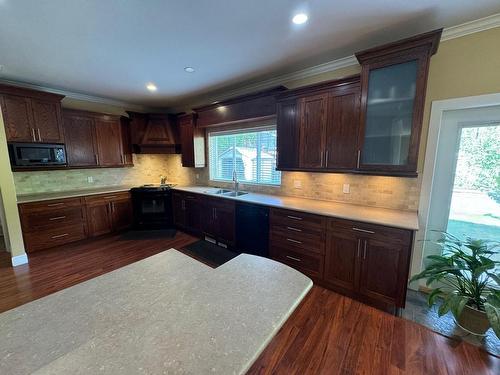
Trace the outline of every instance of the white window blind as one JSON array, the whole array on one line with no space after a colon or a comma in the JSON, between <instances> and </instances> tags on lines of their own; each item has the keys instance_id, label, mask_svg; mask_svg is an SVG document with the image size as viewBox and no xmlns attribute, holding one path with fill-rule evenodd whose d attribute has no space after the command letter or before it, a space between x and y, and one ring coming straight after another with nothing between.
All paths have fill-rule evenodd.
<instances>
[{"instance_id":1,"label":"white window blind","mask_svg":"<svg viewBox=\"0 0 500 375\"><path fill-rule=\"evenodd\" d=\"M218 181L232 181L233 173L235 169L239 182L245 183L275 185L280 185L281 181L281 172L276 170L276 158L277 154L276 143L276 127L263 127L259 128L216 132L209 132L209 165L210 179Z\"/></svg>"}]
</instances>

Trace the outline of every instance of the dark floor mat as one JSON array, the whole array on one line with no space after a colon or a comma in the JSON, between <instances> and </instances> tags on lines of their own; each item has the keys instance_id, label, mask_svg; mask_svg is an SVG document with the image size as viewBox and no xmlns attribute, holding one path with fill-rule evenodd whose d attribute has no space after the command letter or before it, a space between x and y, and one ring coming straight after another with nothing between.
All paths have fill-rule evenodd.
<instances>
[{"instance_id":1,"label":"dark floor mat","mask_svg":"<svg viewBox=\"0 0 500 375\"><path fill-rule=\"evenodd\" d=\"M236 253L211 243L203 240L200 240L182 249L187 253L190 254L194 257L207 264L212 266L217 267L225 263L230 260L239 255Z\"/></svg>"},{"instance_id":2,"label":"dark floor mat","mask_svg":"<svg viewBox=\"0 0 500 375\"><path fill-rule=\"evenodd\" d=\"M158 239L162 238L169 239L175 237L177 231L174 229L163 229L159 230L134 230L123 233L120 238L122 240L137 240Z\"/></svg>"}]
</instances>

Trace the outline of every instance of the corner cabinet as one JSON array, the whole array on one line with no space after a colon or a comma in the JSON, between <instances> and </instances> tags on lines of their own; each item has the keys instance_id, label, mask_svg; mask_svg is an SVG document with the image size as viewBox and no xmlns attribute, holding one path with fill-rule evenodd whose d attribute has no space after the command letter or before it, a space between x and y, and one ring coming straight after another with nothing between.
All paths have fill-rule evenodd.
<instances>
[{"instance_id":1,"label":"corner cabinet","mask_svg":"<svg viewBox=\"0 0 500 375\"><path fill-rule=\"evenodd\" d=\"M361 105L359 155L357 169L366 172L384 172L388 174L403 174L416 175L427 80L430 58L437 51L442 30L440 29L383 46L357 53L356 56L362 67L361 76Z\"/></svg>"}]
</instances>

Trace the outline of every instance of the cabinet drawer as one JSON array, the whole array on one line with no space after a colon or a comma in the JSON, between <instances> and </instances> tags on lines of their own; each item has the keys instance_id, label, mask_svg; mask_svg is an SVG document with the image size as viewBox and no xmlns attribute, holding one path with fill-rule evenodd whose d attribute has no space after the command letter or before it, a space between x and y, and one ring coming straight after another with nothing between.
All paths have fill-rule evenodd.
<instances>
[{"instance_id":1,"label":"cabinet drawer","mask_svg":"<svg viewBox=\"0 0 500 375\"><path fill-rule=\"evenodd\" d=\"M272 258L288 265L310 276L317 278L323 278L324 260L324 256L312 253L306 255L306 254L288 248L284 248L280 246L274 246L272 245L270 250Z\"/></svg>"},{"instance_id":2,"label":"cabinet drawer","mask_svg":"<svg viewBox=\"0 0 500 375\"><path fill-rule=\"evenodd\" d=\"M410 245L412 240L412 232L409 230L402 229L383 226L382 225L372 224L340 219L329 219L327 227L329 231L347 231L364 238L376 238L388 242L396 244Z\"/></svg>"},{"instance_id":3,"label":"cabinet drawer","mask_svg":"<svg viewBox=\"0 0 500 375\"><path fill-rule=\"evenodd\" d=\"M28 203L24 203L19 205L21 213L25 213L38 212L42 211L44 212L51 211L55 211L67 208L76 207L82 207L82 198L66 198L68 199L49 200L40 202Z\"/></svg>"},{"instance_id":4,"label":"cabinet drawer","mask_svg":"<svg viewBox=\"0 0 500 375\"><path fill-rule=\"evenodd\" d=\"M29 252L45 249L56 246L80 240L86 238L84 224L82 223L52 229L35 231L24 234L26 249Z\"/></svg>"},{"instance_id":5,"label":"cabinet drawer","mask_svg":"<svg viewBox=\"0 0 500 375\"><path fill-rule=\"evenodd\" d=\"M55 210L41 211L29 212L22 215L23 230L29 232L34 230L43 229L59 228L62 225L66 226L72 224L76 224L83 223L84 215L83 208L81 206L77 207L62 208Z\"/></svg>"},{"instance_id":6,"label":"cabinet drawer","mask_svg":"<svg viewBox=\"0 0 500 375\"><path fill-rule=\"evenodd\" d=\"M288 210L278 209L271 209L271 225L275 225L286 226L294 227L300 229L308 228L322 230L325 228L326 222L326 218L321 216L311 214Z\"/></svg>"},{"instance_id":7,"label":"cabinet drawer","mask_svg":"<svg viewBox=\"0 0 500 375\"><path fill-rule=\"evenodd\" d=\"M285 228L279 227L273 227L270 234L272 243L287 248L292 248L299 249L307 254L311 252L321 254L325 254L325 241L324 234L299 232L290 231Z\"/></svg>"},{"instance_id":8,"label":"cabinet drawer","mask_svg":"<svg viewBox=\"0 0 500 375\"><path fill-rule=\"evenodd\" d=\"M102 204L104 202L108 202L112 201L130 199L130 193L128 192L120 192L116 193L112 193L95 195L85 197L85 203L88 205L98 204Z\"/></svg>"}]
</instances>

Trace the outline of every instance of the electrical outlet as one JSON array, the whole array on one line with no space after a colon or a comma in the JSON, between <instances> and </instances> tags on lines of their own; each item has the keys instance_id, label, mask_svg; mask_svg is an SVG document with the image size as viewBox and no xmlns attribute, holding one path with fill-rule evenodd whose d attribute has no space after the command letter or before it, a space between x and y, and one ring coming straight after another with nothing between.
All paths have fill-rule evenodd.
<instances>
[{"instance_id":1,"label":"electrical outlet","mask_svg":"<svg viewBox=\"0 0 500 375\"><path fill-rule=\"evenodd\" d=\"M300 180L294 180L294 188L299 189L303 188L302 187L302 181Z\"/></svg>"},{"instance_id":2,"label":"electrical outlet","mask_svg":"<svg viewBox=\"0 0 500 375\"><path fill-rule=\"evenodd\" d=\"M343 193L345 194L349 194L350 192L350 184L343 184Z\"/></svg>"},{"instance_id":3,"label":"electrical outlet","mask_svg":"<svg viewBox=\"0 0 500 375\"><path fill-rule=\"evenodd\" d=\"M93 183L94 181L93 176L87 176L87 182L89 183Z\"/></svg>"},{"instance_id":4,"label":"electrical outlet","mask_svg":"<svg viewBox=\"0 0 500 375\"><path fill-rule=\"evenodd\" d=\"M197 172L196 176L196 180L199 180L200 176Z\"/></svg>"}]
</instances>

